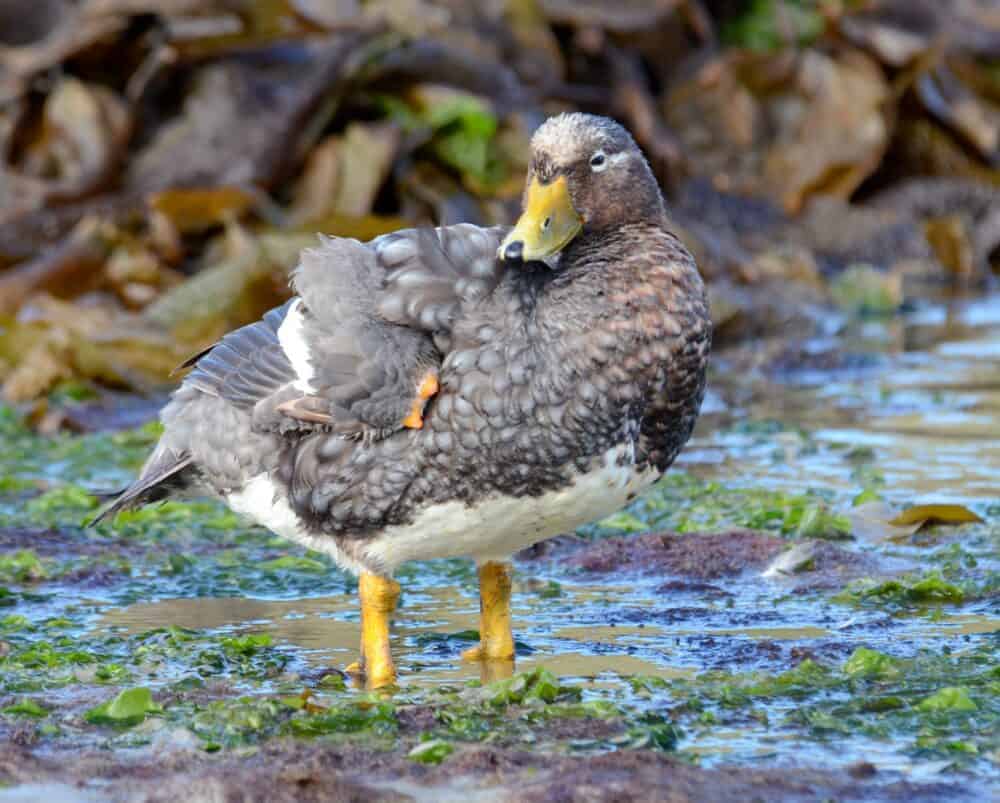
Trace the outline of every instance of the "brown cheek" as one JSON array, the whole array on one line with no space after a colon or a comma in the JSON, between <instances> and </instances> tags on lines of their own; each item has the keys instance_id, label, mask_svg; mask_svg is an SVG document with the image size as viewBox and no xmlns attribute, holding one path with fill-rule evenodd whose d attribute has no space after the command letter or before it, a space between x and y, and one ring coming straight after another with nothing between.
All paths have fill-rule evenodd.
<instances>
[{"instance_id":1,"label":"brown cheek","mask_svg":"<svg viewBox=\"0 0 1000 803\"><path fill-rule=\"evenodd\" d=\"M571 202L585 225L592 225L597 222L594 218L594 211L600 207L593 204L593 190L589 175L581 175L581 171L575 171L571 179Z\"/></svg>"}]
</instances>

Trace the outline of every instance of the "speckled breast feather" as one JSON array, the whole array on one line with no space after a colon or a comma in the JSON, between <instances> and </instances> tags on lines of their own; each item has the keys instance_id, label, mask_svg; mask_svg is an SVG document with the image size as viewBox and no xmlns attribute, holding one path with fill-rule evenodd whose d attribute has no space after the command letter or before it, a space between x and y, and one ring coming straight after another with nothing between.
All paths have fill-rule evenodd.
<instances>
[{"instance_id":1,"label":"speckled breast feather","mask_svg":"<svg viewBox=\"0 0 1000 803\"><path fill-rule=\"evenodd\" d=\"M710 332L704 290L692 258L676 238L659 225L634 225L598 238L582 235L568 246L555 268L539 262L507 267L494 256L504 230L463 226L399 232L368 244L328 239L304 255L294 281L300 296L259 322L229 335L201 359L162 414L167 430L157 452L183 456L197 470L199 484L283 535L329 552L353 567L383 570L392 563L392 539L410 538L440 511L509 509L496 500L569 499L569 488L589 488L587 504L578 507L590 517L612 512L667 468L691 432L702 398ZM404 400L411 399L417 376L430 368L437 374L440 389L424 408L422 429L404 429L398 423ZM605 494L580 479L608 470L608 455L613 455L622 481ZM289 399L307 411L305 418L288 418ZM474 555L474 533L460 547ZM445 555L455 544L427 551Z\"/></svg>"}]
</instances>

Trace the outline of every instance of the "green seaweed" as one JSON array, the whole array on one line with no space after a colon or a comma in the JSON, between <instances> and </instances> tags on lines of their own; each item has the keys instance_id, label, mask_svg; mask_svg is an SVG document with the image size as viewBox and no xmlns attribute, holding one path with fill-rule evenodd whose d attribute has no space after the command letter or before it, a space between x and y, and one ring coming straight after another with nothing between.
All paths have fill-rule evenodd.
<instances>
[{"instance_id":1,"label":"green seaweed","mask_svg":"<svg viewBox=\"0 0 1000 803\"><path fill-rule=\"evenodd\" d=\"M253 656L265 648L272 646L272 637L268 634L248 634L243 636L233 637L225 637L220 640L223 650L230 655L245 657Z\"/></svg>"},{"instance_id":2,"label":"green seaweed","mask_svg":"<svg viewBox=\"0 0 1000 803\"><path fill-rule=\"evenodd\" d=\"M557 700L578 699L581 692L577 687L561 685L558 678L544 667L538 667L529 672L519 673L510 678L497 681L484 689L485 694L492 706L501 707L536 700L546 703L551 703Z\"/></svg>"},{"instance_id":3,"label":"green seaweed","mask_svg":"<svg viewBox=\"0 0 1000 803\"><path fill-rule=\"evenodd\" d=\"M886 679L896 677L901 673L900 663L895 659L883 653L863 647L858 647L842 666L842 671L850 677L859 678L869 678Z\"/></svg>"},{"instance_id":4,"label":"green seaweed","mask_svg":"<svg viewBox=\"0 0 1000 803\"><path fill-rule=\"evenodd\" d=\"M84 488L71 484L63 484L28 501L24 508L24 512L32 522L52 526L69 522L80 524L84 523L88 514L98 506L98 500Z\"/></svg>"},{"instance_id":5,"label":"green seaweed","mask_svg":"<svg viewBox=\"0 0 1000 803\"><path fill-rule=\"evenodd\" d=\"M969 696L969 690L963 687L945 687L920 701L916 706L917 710L926 712L949 711L975 711L979 708Z\"/></svg>"},{"instance_id":6,"label":"green seaweed","mask_svg":"<svg viewBox=\"0 0 1000 803\"><path fill-rule=\"evenodd\" d=\"M203 741L203 748L211 752L224 748L235 748L258 743L281 733L284 726L294 713L293 709L279 700L269 697L239 696L192 706L179 706L168 711L171 720L182 722Z\"/></svg>"},{"instance_id":7,"label":"green seaweed","mask_svg":"<svg viewBox=\"0 0 1000 803\"><path fill-rule=\"evenodd\" d=\"M789 730L819 741L862 736L871 740L909 742L909 752L916 757L948 757L959 762L969 762L1000 748L1000 673L991 644L983 644L960 655L923 653L912 659L899 658L867 648L858 648L838 668L807 660L788 672L775 674L708 672L690 679L660 680L636 676L627 679L635 693L657 705L670 704L675 724L700 729L746 727L747 720L759 720L766 731ZM770 707L762 711L759 707L762 700L770 700ZM940 678L947 678L954 684L941 688Z\"/></svg>"},{"instance_id":8,"label":"green seaweed","mask_svg":"<svg viewBox=\"0 0 1000 803\"><path fill-rule=\"evenodd\" d=\"M438 738L430 738L420 742L409 751L408 757L415 762L426 764L439 764L446 758L454 752L455 748L451 742Z\"/></svg>"},{"instance_id":9,"label":"green seaweed","mask_svg":"<svg viewBox=\"0 0 1000 803\"><path fill-rule=\"evenodd\" d=\"M287 571L313 573L325 573L331 571L331 565L326 561L311 557L290 555L286 555L260 564L259 568L267 572L278 572Z\"/></svg>"},{"instance_id":10,"label":"green seaweed","mask_svg":"<svg viewBox=\"0 0 1000 803\"><path fill-rule=\"evenodd\" d=\"M391 693L370 696L351 689L339 672L315 668L313 652L286 643L274 632L163 627L136 633L103 623L106 610L150 598L248 595L261 598L354 593L355 583L321 556L288 545L212 502L170 503L127 512L91 531L80 526L96 509L93 492L122 485L146 456L156 428L111 435L36 437L0 407L0 467L19 479L12 495L0 496L0 526L9 526L14 545L0 559L0 603L0 689L6 696L5 727L25 728L16 718L39 719L32 737L59 749L68 743L58 723L85 721L96 694L108 710L122 691L149 690L149 729L162 726L195 733L206 751L244 749L276 738L347 739L436 761L468 741L527 746L539 751L649 749L674 751L690 759L705 742L725 745L742 762L733 732L758 745L767 739L802 745L840 739L854 751L874 741L886 741L915 759L946 759L950 766L987 766L1000 746L1000 677L989 635L935 641L955 651L929 650L926 638L913 643L886 641L882 630L846 630L842 638L871 640L834 658L801 658L773 671L699 671L678 679L645 676L567 678L540 667L491 684L425 685L418 667ZM979 508L988 522L945 531L930 526L896 549L920 556L931 571L858 581L833 598L860 607L848 615L861 627L887 607L895 620L947 627L951 613L982 613L998 587L996 563L1000 550L1000 506ZM839 513L850 499L821 489L796 493L721 484L679 473L670 475L622 514L584 531L594 534L652 529L709 530L747 526L791 537L842 537L848 530ZM473 605L476 568L465 560L406 566L399 573L416 598L432 585L457 587ZM580 600L577 580L538 580L527 563L519 604L565 611ZM459 652L477 632L410 632L402 635L416 665ZM83 736L116 750L149 739L146 727L130 730L131 717L115 718L93 714ZM750 422L730 430L765 450L778 433L803 450L813 447L808 437L776 422ZM754 624L760 605L746 609L742 590L722 602L708 595L700 604L710 613L729 608ZM787 595L790 614L830 597L824 590L805 596ZM663 646L682 665L699 663L697 649L689 657L681 644ZM738 579L767 600L776 598L748 577ZM546 651L531 629L520 628L534 649ZM867 466L873 456L858 453L847 462ZM50 545L55 533L64 538L57 552ZM639 636L640 657L651 655ZM71 585L98 580L85 590ZM46 541L31 541L44 528ZM675 605L665 597L657 608Z\"/></svg>"},{"instance_id":11,"label":"green seaweed","mask_svg":"<svg viewBox=\"0 0 1000 803\"><path fill-rule=\"evenodd\" d=\"M394 705L388 701L378 701L356 700L338 704L320 712L297 717L288 721L288 729L292 734L300 736L329 736L339 734L356 734L365 732L375 737L384 737L393 735L398 728Z\"/></svg>"},{"instance_id":12,"label":"green seaweed","mask_svg":"<svg viewBox=\"0 0 1000 803\"><path fill-rule=\"evenodd\" d=\"M652 749L667 752L673 752L683 736L683 731L674 724L655 714L647 714L640 717L640 724L629 728L623 736L615 741L617 746L629 749Z\"/></svg>"},{"instance_id":13,"label":"green seaweed","mask_svg":"<svg viewBox=\"0 0 1000 803\"><path fill-rule=\"evenodd\" d=\"M163 709L153 701L152 693L149 688L139 687L121 691L116 697L87 711L84 716L87 721L93 724L130 727L140 723L151 713L160 713Z\"/></svg>"},{"instance_id":14,"label":"green seaweed","mask_svg":"<svg viewBox=\"0 0 1000 803\"><path fill-rule=\"evenodd\" d=\"M40 718L47 716L48 710L35 701L29 698L24 698L15 703L0 709L0 713L8 715L23 717Z\"/></svg>"},{"instance_id":15,"label":"green seaweed","mask_svg":"<svg viewBox=\"0 0 1000 803\"><path fill-rule=\"evenodd\" d=\"M906 606L930 604L957 604L976 592L959 586L945 580L940 571L930 571L920 575L913 575L899 579L880 581L869 579L854 582L833 599L838 601L856 604L873 604L896 606Z\"/></svg>"},{"instance_id":16,"label":"green seaweed","mask_svg":"<svg viewBox=\"0 0 1000 803\"><path fill-rule=\"evenodd\" d=\"M49 577L49 571L43 563L42 559L33 551L28 549L21 549L9 554L0 555L0 580L7 582L17 582L21 583L39 581Z\"/></svg>"},{"instance_id":17,"label":"green seaweed","mask_svg":"<svg viewBox=\"0 0 1000 803\"><path fill-rule=\"evenodd\" d=\"M669 474L624 511L607 518L584 530L605 533L611 531L637 532L652 530L668 530L682 533L742 528L776 532L786 536L804 538L844 538L850 535L851 525L847 517L833 510L829 499L818 493L792 494L764 489L734 488L678 472Z\"/></svg>"}]
</instances>

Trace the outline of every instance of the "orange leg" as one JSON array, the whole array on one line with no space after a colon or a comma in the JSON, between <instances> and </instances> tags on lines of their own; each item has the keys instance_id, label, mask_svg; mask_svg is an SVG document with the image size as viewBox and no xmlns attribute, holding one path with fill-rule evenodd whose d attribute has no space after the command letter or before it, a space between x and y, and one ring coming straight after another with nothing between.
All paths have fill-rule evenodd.
<instances>
[{"instance_id":1,"label":"orange leg","mask_svg":"<svg viewBox=\"0 0 1000 803\"><path fill-rule=\"evenodd\" d=\"M391 653L389 639L389 629L391 616L395 609L400 593L400 586L395 580L365 572L359 579L359 595L361 606L361 624L362 632L360 661L348 667L348 671L362 675L367 688L375 689L396 683L396 672Z\"/></svg>"},{"instance_id":2,"label":"orange leg","mask_svg":"<svg viewBox=\"0 0 1000 803\"><path fill-rule=\"evenodd\" d=\"M514 643L511 624L510 604L512 583L512 568L510 564L490 561L482 564L478 571L480 583L480 644L463 652L462 659L468 661L495 660L510 660L514 658Z\"/></svg>"}]
</instances>

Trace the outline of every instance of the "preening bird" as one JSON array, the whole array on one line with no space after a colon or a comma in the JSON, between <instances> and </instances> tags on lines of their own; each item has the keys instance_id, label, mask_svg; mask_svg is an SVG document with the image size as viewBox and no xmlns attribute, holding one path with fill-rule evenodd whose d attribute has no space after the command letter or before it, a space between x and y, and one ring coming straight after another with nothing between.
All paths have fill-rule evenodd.
<instances>
[{"instance_id":1,"label":"preening bird","mask_svg":"<svg viewBox=\"0 0 1000 803\"><path fill-rule=\"evenodd\" d=\"M511 557L517 550L617 511L663 475L691 434L703 398L711 329L704 287L693 258L671 230L664 202L647 161L628 132L613 120L574 112L550 118L534 133L521 217L513 228L458 225L398 231L367 242L323 237L317 247L304 251L291 279L296 296L255 323L232 332L188 363L192 368L161 413L165 432L135 482L100 516L181 494L211 495L288 540L328 554L341 566L358 574L362 620L361 657L355 669L372 688L397 679L389 645L389 623L400 592L393 570L410 560L463 556L477 561L481 596L480 643L462 655L468 660L512 660L515 651L510 619Z\"/></svg>"}]
</instances>

